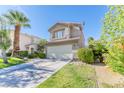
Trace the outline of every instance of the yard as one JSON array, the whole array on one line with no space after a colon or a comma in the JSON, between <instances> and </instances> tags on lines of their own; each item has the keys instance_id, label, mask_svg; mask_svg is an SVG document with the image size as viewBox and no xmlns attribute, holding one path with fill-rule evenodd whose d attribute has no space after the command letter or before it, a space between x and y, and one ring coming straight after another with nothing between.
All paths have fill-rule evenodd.
<instances>
[{"instance_id":1,"label":"yard","mask_svg":"<svg viewBox=\"0 0 124 93\"><path fill-rule=\"evenodd\" d=\"M5 68L10 66L14 66L15 65L24 63L25 62L21 59L13 57L9 57L11 58L8 58L8 62L10 63L7 64L3 63L3 59L0 58L0 69Z\"/></svg>"},{"instance_id":2,"label":"yard","mask_svg":"<svg viewBox=\"0 0 124 93\"><path fill-rule=\"evenodd\" d=\"M92 66L79 63L69 63L56 73L53 75L47 80L41 84L36 87L41 88L90 88L97 87L96 78L95 71L93 67Z\"/></svg>"}]
</instances>

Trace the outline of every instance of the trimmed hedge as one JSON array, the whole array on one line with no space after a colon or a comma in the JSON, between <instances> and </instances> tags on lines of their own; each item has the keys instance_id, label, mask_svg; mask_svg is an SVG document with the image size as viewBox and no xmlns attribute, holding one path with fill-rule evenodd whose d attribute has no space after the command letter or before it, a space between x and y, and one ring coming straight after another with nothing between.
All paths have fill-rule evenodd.
<instances>
[{"instance_id":1,"label":"trimmed hedge","mask_svg":"<svg viewBox=\"0 0 124 93\"><path fill-rule=\"evenodd\" d=\"M46 58L46 54L44 53L38 53L38 57L41 58Z\"/></svg>"},{"instance_id":2,"label":"trimmed hedge","mask_svg":"<svg viewBox=\"0 0 124 93\"><path fill-rule=\"evenodd\" d=\"M77 53L77 55L80 61L90 64L94 62L94 58L93 51L89 48L80 48Z\"/></svg>"},{"instance_id":3,"label":"trimmed hedge","mask_svg":"<svg viewBox=\"0 0 124 93\"><path fill-rule=\"evenodd\" d=\"M32 53L28 55L28 58L37 58L39 56L35 53Z\"/></svg>"},{"instance_id":4,"label":"trimmed hedge","mask_svg":"<svg viewBox=\"0 0 124 93\"><path fill-rule=\"evenodd\" d=\"M25 58L23 57L34 58L46 58L46 54L41 52L36 52L29 54L28 55L28 51L19 51L19 58ZM12 53L10 52L6 53L7 56L10 57Z\"/></svg>"},{"instance_id":5,"label":"trimmed hedge","mask_svg":"<svg viewBox=\"0 0 124 93\"><path fill-rule=\"evenodd\" d=\"M29 53L28 58L46 58L46 54L45 53L41 53L35 52L30 54Z\"/></svg>"},{"instance_id":6,"label":"trimmed hedge","mask_svg":"<svg viewBox=\"0 0 124 93\"><path fill-rule=\"evenodd\" d=\"M19 56L22 57L28 57L28 51L19 51Z\"/></svg>"}]
</instances>

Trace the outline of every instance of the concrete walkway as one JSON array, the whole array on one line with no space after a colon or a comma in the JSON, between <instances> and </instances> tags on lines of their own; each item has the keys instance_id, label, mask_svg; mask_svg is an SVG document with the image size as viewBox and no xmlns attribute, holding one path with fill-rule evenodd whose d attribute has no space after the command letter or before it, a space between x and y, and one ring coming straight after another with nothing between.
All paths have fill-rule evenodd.
<instances>
[{"instance_id":1,"label":"concrete walkway","mask_svg":"<svg viewBox=\"0 0 124 93\"><path fill-rule=\"evenodd\" d=\"M25 88L29 87L27 88L35 87L40 83L44 81L53 74L61 68L70 61L59 61L45 60L41 60L43 61L39 61L37 62L31 63L27 65L13 71L8 71L4 73L5 72L1 73L0 74L0 87L8 87L12 88L13 87L21 88Z\"/></svg>"},{"instance_id":2,"label":"concrete walkway","mask_svg":"<svg viewBox=\"0 0 124 93\"><path fill-rule=\"evenodd\" d=\"M124 76L116 72L114 72L109 68L103 64L101 63L96 64L94 65L96 72L97 80L99 88L100 87L104 87L104 84L107 85L114 87L124 87L123 84L124 86Z\"/></svg>"}]
</instances>

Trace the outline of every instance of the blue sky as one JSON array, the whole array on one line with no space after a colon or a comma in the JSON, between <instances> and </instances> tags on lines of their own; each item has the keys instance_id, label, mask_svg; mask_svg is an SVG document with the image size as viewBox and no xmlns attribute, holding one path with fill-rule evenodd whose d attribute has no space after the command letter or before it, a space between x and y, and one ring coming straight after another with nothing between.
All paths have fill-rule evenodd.
<instances>
[{"instance_id":1,"label":"blue sky","mask_svg":"<svg viewBox=\"0 0 124 93\"><path fill-rule=\"evenodd\" d=\"M84 5L80 6L46 6L40 5L42 6L0 6L0 14L6 13L9 9L16 9L23 12L27 15L31 22L30 21L31 27L31 29L25 28L27 29L22 29L22 33L23 32L30 34L34 34L32 35L38 36L45 39L49 40L49 34L48 29L57 22L81 22L81 23L85 22L84 31L85 40L87 43L87 38L91 36L95 38L95 39L99 39L99 38L101 34L102 25L102 21L106 12L107 12L107 6L88 6Z\"/></svg>"}]
</instances>

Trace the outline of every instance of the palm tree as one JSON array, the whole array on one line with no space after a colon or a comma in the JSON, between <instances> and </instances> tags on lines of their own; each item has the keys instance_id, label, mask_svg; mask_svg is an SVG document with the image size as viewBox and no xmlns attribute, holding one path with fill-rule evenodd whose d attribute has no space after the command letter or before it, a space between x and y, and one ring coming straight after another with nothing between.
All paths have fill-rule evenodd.
<instances>
[{"instance_id":1,"label":"palm tree","mask_svg":"<svg viewBox=\"0 0 124 93\"><path fill-rule=\"evenodd\" d=\"M14 34L13 50L13 54L12 52L13 55L17 55L17 54L20 49L19 42L20 44L19 40L20 42L20 35L21 27L30 27L29 20L23 13L16 10L11 10L6 14L3 16L8 19L10 24L10 25L14 26L15 29Z\"/></svg>"},{"instance_id":2,"label":"palm tree","mask_svg":"<svg viewBox=\"0 0 124 93\"><path fill-rule=\"evenodd\" d=\"M8 63L6 54L6 50L11 46L11 41L9 37L9 31L7 31L6 26L7 28L6 19L5 21L3 17L0 17L0 48L2 51L3 61L6 65Z\"/></svg>"}]
</instances>

